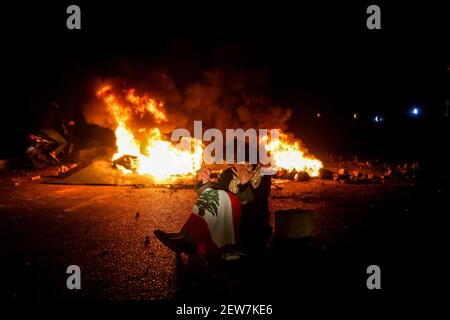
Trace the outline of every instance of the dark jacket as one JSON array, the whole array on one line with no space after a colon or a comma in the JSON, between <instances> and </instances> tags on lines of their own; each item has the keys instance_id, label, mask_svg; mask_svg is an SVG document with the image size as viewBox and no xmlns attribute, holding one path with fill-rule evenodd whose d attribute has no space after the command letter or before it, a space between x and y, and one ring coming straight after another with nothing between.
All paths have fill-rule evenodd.
<instances>
[{"instance_id":1,"label":"dark jacket","mask_svg":"<svg viewBox=\"0 0 450 320\"><path fill-rule=\"evenodd\" d=\"M63 118L59 106L58 108L51 104L48 104L45 109L42 115L41 120L40 128L46 130L55 130L59 132L60 134L63 130Z\"/></svg>"},{"instance_id":2,"label":"dark jacket","mask_svg":"<svg viewBox=\"0 0 450 320\"><path fill-rule=\"evenodd\" d=\"M270 224L270 217L268 205L268 201L271 187L271 176L266 175L261 177L261 182L257 188L253 188L250 182L243 185L239 185L239 191L236 195L240 201L242 209L241 220L240 242L241 246L247 249L256 249L265 245L271 236L272 228ZM208 182L204 184L200 182L194 187L198 194L202 192L207 188L214 188L229 191L228 187L234 176L230 167L223 172L216 182Z\"/></svg>"}]
</instances>

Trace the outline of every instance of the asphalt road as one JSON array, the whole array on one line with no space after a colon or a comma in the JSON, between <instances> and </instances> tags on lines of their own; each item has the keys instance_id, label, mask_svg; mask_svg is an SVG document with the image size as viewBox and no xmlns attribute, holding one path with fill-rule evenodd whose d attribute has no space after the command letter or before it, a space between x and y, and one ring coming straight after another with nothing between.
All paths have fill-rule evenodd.
<instances>
[{"instance_id":1,"label":"asphalt road","mask_svg":"<svg viewBox=\"0 0 450 320\"><path fill-rule=\"evenodd\" d=\"M53 299L173 299L205 295L202 283L211 281L205 274L197 278L198 270L185 257L179 258L153 237L153 230L158 229L174 232L180 228L188 216L196 196L193 190L188 188L60 185L42 184L39 180L31 181L30 177L37 173L2 171L0 189L0 251L3 282L1 293L8 298L42 300ZM307 262L329 260L319 268L314 264L314 273L306 276L311 282L320 277L322 284L330 279L320 273L336 275L337 270L345 269L346 274L354 274L348 285L349 290L360 290L365 285L365 265L377 261L386 267L392 266L390 280L399 278L397 272L403 268L402 262L411 257L403 249L412 243L409 237L420 230L423 200L419 197L412 181L357 185L341 184L323 180L313 180L306 182L275 183L271 194L270 211L292 208L305 208L313 210L316 222L314 241L308 254L295 248L274 255L265 262L258 262L258 266L263 265L262 277L257 276L248 286L260 291L261 282L278 283L298 289L298 283L289 282L300 273L292 258L297 256L301 267ZM80 265L82 276L82 290L68 290L66 286L66 270L69 265ZM242 278L241 274L232 280L221 281L222 285L240 288ZM346 258L347 263L341 268L335 267Z\"/></svg>"}]
</instances>

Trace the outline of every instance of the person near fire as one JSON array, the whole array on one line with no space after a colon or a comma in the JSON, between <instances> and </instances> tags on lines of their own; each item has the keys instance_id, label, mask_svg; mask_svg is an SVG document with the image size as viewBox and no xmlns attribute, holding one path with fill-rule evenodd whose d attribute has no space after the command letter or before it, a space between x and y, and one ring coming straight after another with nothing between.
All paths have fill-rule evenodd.
<instances>
[{"instance_id":1,"label":"person near fire","mask_svg":"<svg viewBox=\"0 0 450 320\"><path fill-rule=\"evenodd\" d=\"M52 158L58 162L59 162L58 155L68 146L68 142L61 133L67 134L67 129L66 129L59 104L53 102L49 102L44 111L41 122L39 131L43 134L55 141L57 144L56 148L49 153ZM70 121L68 125L73 126L75 122Z\"/></svg>"},{"instance_id":2,"label":"person near fire","mask_svg":"<svg viewBox=\"0 0 450 320\"><path fill-rule=\"evenodd\" d=\"M262 175L260 164L249 164L246 151L246 163L235 163L222 172L217 181L213 182L211 178L211 171L207 168L202 168L198 174L198 182L194 188L199 196L188 219L179 232L175 233L169 233L159 230L154 231L155 236L164 244L177 253L196 253L215 256L225 254L235 254L239 252L247 254L262 253L270 238L272 231L268 206L268 201L271 185L271 175Z\"/></svg>"}]
</instances>

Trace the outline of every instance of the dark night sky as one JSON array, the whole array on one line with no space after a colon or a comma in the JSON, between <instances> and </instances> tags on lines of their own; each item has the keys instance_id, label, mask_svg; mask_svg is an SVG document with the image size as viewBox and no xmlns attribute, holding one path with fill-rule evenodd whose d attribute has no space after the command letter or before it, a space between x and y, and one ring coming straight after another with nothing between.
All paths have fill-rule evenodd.
<instances>
[{"instance_id":1,"label":"dark night sky","mask_svg":"<svg viewBox=\"0 0 450 320\"><path fill-rule=\"evenodd\" d=\"M116 72L114 64L117 58L144 61L148 64L162 64L168 67L172 77L179 85L197 79L206 69L234 67L245 69L261 68L267 71L271 80L267 93L282 104L294 108L290 128L309 145L323 151L345 148L351 150L383 141L377 148L382 151L386 141L396 140L389 148L396 149L395 145L421 128L430 136L420 138L425 141L445 131L433 131L444 109L444 100L450 96L450 72L446 70L450 63L450 56L445 45L450 41L449 23L442 5L404 3L395 7L391 4L378 3L382 11L382 30L368 31L365 26L367 3L355 4L329 4L321 2L309 6L279 2L246 4L230 1L211 4L187 4L129 1L112 5L108 2L101 2L94 5L86 1L77 1L82 10L82 31L68 31L65 27L65 9L70 3L63 2L58 4L6 5L2 10L2 38L4 55L2 62L5 113L2 117L2 132L14 132L13 138L2 139L7 148L19 149L21 138L28 128L24 117L32 117L36 101L48 95L77 96L69 101L73 109L89 95L88 80L99 75L107 76ZM405 111L413 102L425 106L427 117L419 127L404 120ZM360 128L372 126L370 119L378 111L391 120L382 131L366 131ZM363 117L357 126L351 121L351 113L359 111ZM313 117L319 111L324 115L320 120ZM351 140L355 143L341 143Z\"/></svg>"}]
</instances>

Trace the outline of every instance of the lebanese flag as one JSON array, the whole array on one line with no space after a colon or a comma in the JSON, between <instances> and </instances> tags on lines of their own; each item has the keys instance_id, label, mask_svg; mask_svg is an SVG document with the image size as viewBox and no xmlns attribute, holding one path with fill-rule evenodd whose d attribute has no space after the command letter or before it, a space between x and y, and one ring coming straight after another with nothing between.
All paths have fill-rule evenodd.
<instances>
[{"instance_id":1,"label":"lebanese flag","mask_svg":"<svg viewBox=\"0 0 450 320\"><path fill-rule=\"evenodd\" d=\"M190 236L197 244L197 253L204 254L225 251L229 248L231 248L239 241L239 237L241 213L241 207L240 202L234 194L227 191L208 188L202 192L193 208L190 216L182 229L184 232L188 232Z\"/></svg>"}]
</instances>

